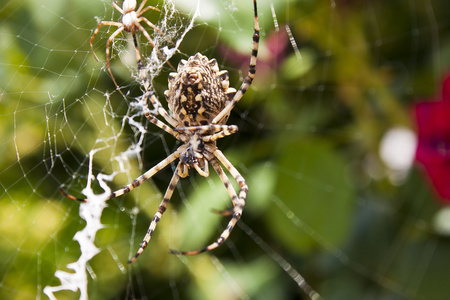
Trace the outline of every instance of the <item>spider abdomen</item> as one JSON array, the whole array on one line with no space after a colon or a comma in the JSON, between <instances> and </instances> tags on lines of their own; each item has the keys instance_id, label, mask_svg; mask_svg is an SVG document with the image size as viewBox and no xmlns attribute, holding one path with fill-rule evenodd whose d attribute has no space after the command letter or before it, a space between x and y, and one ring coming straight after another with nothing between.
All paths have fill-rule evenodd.
<instances>
[{"instance_id":1,"label":"spider abdomen","mask_svg":"<svg viewBox=\"0 0 450 300\"><path fill-rule=\"evenodd\" d=\"M186 60L182 60L178 66L177 73L169 73L169 89L164 92L170 109L174 114L174 118L184 126L196 126L210 124L214 117L218 115L232 99L237 91L229 86L229 76L226 70L220 70L215 59L210 60L204 55L198 53ZM227 118L223 118L222 124L225 123Z\"/></svg>"}]
</instances>

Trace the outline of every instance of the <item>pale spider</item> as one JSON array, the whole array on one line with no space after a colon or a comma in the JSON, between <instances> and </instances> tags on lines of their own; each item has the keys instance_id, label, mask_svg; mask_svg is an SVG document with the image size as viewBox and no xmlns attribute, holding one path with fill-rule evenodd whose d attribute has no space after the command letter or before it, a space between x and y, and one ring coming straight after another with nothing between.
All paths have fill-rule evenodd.
<instances>
[{"instance_id":1,"label":"pale spider","mask_svg":"<svg viewBox=\"0 0 450 300\"><path fill-rule=\"evenodd\" d=\"M149 10L161 11L157 8L149 5L145 7L147 0L142 1L138 9L136 10L137 3L136 0L124 0L122 7L121 9L114 0L112 3L113 7L123 15L121 22L107 21L101 21L95 30L90 40L90 45L95 58L98 62L98 58L95 53L93 46L93 42L101 27L104 26L113 26L118 27L111 35L108 39L106 45L106 66L117 89L121 91L110 68L110 43L123 31L132 33L138 65L141 64L141 57L138 48L135 32L140 30L153 48L155 46L154 42L146 30L140 23L143 21L154 30L162 34L161 30L154 25L146 18L142 14Z\"/></svg>"},{"instance_id":2,"label":"pale spider","mask_svg":"<svg viewBox=\"0 0 450 300\"><path fill-rule=\"evenodd\" d=\"M253 0L254 8L254 24L253 44L248 73L238 91L229 87L229 76L226 70L219 70L216 59L210 59L198 53L187 60L181 60L176 73L170 73L168 89L164 93L173 117L165 110L152 92L150 84L144 84L146 90L142 98L145 105L145 116L149 121L184 143L173 153L125 187L112 193L109 199L121 196L137 187L177 159L179 161L160 205L136 254L128 263L134 262L147 246L158 223L166 209L179 179L187 177L189 168L193 168L203 177L209 177L208 163L212 166L225 186L233 204L233 209L218 213L227 216L232 216L226 228L215 242L200 250L188 251L169 250L172 253L182 255L193 255L214 249L223 243L229 236L242 214L246 199L248 188L245 180L238 171L216 146L216 140L237 132L238 126L225 124L233 108L250 86L255 76L256 62L259 44L259 27L256 0ZM234 189L219 162L225 167L240 187L239 195ZM155 109L171 127L152 115L147 106L149 100ZM66 193L60 189L63 194L71 199L85 202L86 199L77 198Z\"/></svg>"}]
</instances>

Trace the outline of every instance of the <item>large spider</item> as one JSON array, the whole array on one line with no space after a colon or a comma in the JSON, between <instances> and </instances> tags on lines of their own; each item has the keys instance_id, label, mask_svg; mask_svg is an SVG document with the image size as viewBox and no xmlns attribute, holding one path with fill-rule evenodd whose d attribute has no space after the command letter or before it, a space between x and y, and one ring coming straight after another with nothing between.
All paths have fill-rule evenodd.
<instances>
[{"instance_id":1,"label":"large spider","mask_svg":"<svg viewBox=\"0 0 450 300\"><path fill-rule=\"evenodd\" d=\"M232 216L226 228L215 242L200 250L188 251L169 250L172 253L182 255L194 255L217 248L227 239L242 214L248 190L245 180L238 171L216 146L216 140L237 132L238 126L225 124L231 111L250 86L255 76L257 54L259 43L259 27L256 0L253 0L254 6L254 19L255 25L253 37L253 45L248 74L238 91L229 87L229 78L228 71L220 70L215 59L209 59L198 52L187 60L181 60L176 73L170 73L168 89L164 93L173 117L165 110L153 93L149 84L145 85L146 90L142 98L146 107L145 115L148 120L184 143L178 149L152 168L123 188L112 193L109 199L121 196L137 187L177 159L179 161L160 205L136 254L128 263L134 262L147 246L158 223L166 209L179 179L187 177L189 168L194 168L201 176L209 177L208 163L212 166L220 178L228 192L233 205L233 209L219 213ZM225 167L241 188L238 195L219 163ZM147 106L149 100L156 110L171 127L151 114ZM85 202L86 199L77 198L66 193L60 189L63 194L71 199Z\"/></svg>"},{"instance_id":2,"label":"large spider","mask_svg":"<svg viewBox=\"0 0 450 300\"><path fill-rule=\"evenodd\" d=\"M101 27L104 26L113 26L118 27L111 35L108 39L106 45L106 66L117 89L121 91L110 68L110 44L115 38L118 35L123 31L132 33L138 64L141 64L141 59L135 34L136 31L141 31L144 35L152 47L156 47L152 39L144 27L139 23L143 21L154 30L159 32L162 34L161 30L154 25L146 18L142 14L149 10L161 11L159 9L152 6L145 6L147 0L143 0L137 10L136 9L137 4L136 0L124 0L122 7L121 9L114 0L112 3L113 7L123 15L121 22L107 21L101 21L95 30L90 40L90 45L95 58L98 62L98 58L95 53L93 46L93 42Z\"/></svg>"}]
</instances>

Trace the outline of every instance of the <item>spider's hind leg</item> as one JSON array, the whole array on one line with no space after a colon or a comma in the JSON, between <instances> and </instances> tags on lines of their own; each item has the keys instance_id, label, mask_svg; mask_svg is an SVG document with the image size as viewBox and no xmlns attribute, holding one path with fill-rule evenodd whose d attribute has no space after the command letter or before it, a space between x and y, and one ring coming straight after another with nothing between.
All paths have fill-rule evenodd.
<instances>
[{"instance_id":1,"label":"spider's hind leg","mask_svg":"<svg viewBox=\"0 0 450 300\"><path fill-rule=\"evenodd\" d=\"M234 227L241 217L245 203L245 199L248 187L242 177L232 165L228 161L219 150L216 150L214 154L230 172L239 184L241 189L238 197L226 174L214 158L209 161L221 179L229 194L233 204L233 209L226 211L219 211L220 214L227 215L232 215L232 217L224 230L216 241L204 248L199 250L187 251L169 250L170 253L178 255L195 255L212 250L218 247L226 241ZM220 152L220 154L216 154L216 152Z\"/></svg>"},{"instance_id":2,"label":"spider's hind leg","mask_svg":"<svg viewBox=\"0 0 450 300\"><path fill-rule=\"evenodd\" d=\"M155 215L154 216L150 224L146 234L142 242L141 243L139 248L134 257L127 262L131 264L134 262L145 249L150 241L150 240L158 222L159 222L163 214L166 210L170 200L172 196L176 186L180 178L178 171L181 167L181 161L177 167L173 175L168 187Z\"/></svg>"}]
</instances>

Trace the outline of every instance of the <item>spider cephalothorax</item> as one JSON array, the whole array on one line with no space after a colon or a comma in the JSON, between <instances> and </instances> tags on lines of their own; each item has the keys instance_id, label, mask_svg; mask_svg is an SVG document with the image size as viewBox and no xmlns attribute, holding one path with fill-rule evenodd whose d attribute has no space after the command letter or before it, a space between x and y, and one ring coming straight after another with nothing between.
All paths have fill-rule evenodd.
<instances>
[{"instance_id":1,"label":"spider cephalothorax","mask_svg":"<svg viewBox=\"0 0 450 300\"><path fill-rule=\"evenodd\" d=\"M210 124L214 117L224 109L227 104L231 101L236 93L235 89L229 87L229 78L228 71L219 69L216 59L209 60L205 55L198 53L186 60L181 60L178 66L177 72L169 73L169 89L164 92L170 109L174 114L175 119L183 126L197 126ZM224 118L219 124L224 124L227 118Z\"/></svg>"},{"instance_id":2,"label":"spider cephalothorax","mask_svg":"<svg viewBox=\"0 0 450 300\"><path fill-rule=\"evenodd\" d=\"M194 134L190 135L187 143L188 147L180 156L180 163L181 161L179 172L180 177L186 177L188 174L188 169L191 167L197 170L199 174L205 177L209 177L208 164L208 160L206 159L213 157L213 154L209 152L206 148L215 148L215 142L209 142L210 146L207 143L205 149L205 143L199 134L196 131Z\"/></svg>"}]
</instances>

